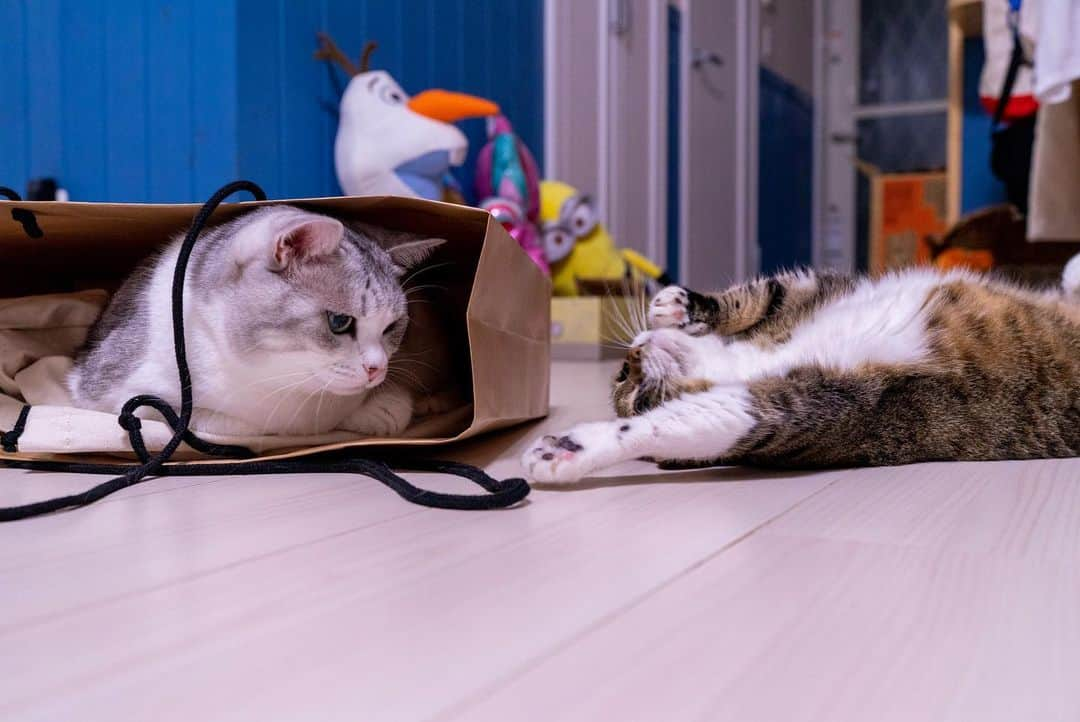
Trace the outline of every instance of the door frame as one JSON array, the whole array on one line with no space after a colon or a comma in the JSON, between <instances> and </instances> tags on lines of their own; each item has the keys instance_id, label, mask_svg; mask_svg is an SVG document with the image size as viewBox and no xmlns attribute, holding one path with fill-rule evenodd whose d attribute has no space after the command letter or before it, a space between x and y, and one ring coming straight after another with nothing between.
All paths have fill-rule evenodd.
<instances>
[{"instance_id":1,"label":"door frame","mask_svg":"<svg viewBox=\"0 0 1080 722\"><path fill-rule=\"evenodd\" d=\"M648 22L649 73L643 86L647 91L635 107L643 107L649 118L646 190L648 221L641 250L664 268L667 264L667 73L668 69L667 10L670 5L682 12L679 123L679 264L685 280L707 286L746 278L758 272L757 217L759 41L758 24L759 0L733 0L735 24L725 12L725 27L707 35L724 38L699 49L694 42L695 7L701 20L719 23L713 0L546 0L544 4L545 94L545 174L593 192L602 219L612 218L621 179L610 170L616 166L609 138L617 134L621 114L615 104L635 100L613 97L608 79L620 58L611 37L629 4L637 10L633 22ZM711 72L714 68L695 66L695 52L716 52L724 63L716 69L725 73L733 101L722 106L733 114L731 137L711 138L708 143L730 143L731 169L707 173L693 163L703 149L693 147L691 110L699 73ZM718 187L730 183L732 203L714 223L703 223L701 210L711 204L714 181ZM568 153L571 144L580 151L582 138L593 139L595 153ZM596 75L569 72L568 67L585 68L594 62ZM591 96L574 85L594 88ZM624 152L641 154L641 148L626 148ZM617 220L612 234L619 240ZM590 96L595 103L579 101ZM571 36L578 42L565 42Z\"/></svg>"}]
</instances>

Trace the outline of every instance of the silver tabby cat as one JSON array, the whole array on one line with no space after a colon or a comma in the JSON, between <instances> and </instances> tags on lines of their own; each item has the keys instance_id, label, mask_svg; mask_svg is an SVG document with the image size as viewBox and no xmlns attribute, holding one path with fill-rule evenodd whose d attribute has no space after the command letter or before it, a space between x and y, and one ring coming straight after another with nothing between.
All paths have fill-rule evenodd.
<instances>
[{"instance_id":1,"label":"silver tabby cat","mask_svg":"<svg viewBox=\"0 0 1080 722\"><path fill-rule=\"evenodd\" d=\"M261 208L203 233L190 258L184 293L187 353L193 381L193 430L230 436L305 435L343 429L365 435L396 435L406 428L414 413L414 398L408 387L387 381L390 360L403 344L409 322L407 298L401 282L406 271L422 261L443 240L408 238L366 227L348 227L336 219L287 206ZM156 394L178 409L180 400L172 337L171 292L174 266L182 239L178 238L131 275L114 296L77 357L67 384L76 406L117 413L125 401L138 394Z\"/></svg>"}]
</instances>

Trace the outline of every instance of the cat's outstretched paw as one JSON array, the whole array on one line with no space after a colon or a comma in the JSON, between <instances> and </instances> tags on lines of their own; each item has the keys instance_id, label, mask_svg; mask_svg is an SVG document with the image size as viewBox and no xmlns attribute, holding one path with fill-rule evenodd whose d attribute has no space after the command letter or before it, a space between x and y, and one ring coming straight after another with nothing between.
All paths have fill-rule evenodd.
<instances>
[{"instance_id":1,"label":"cat's outstretched paw","mask_svg":"<svg viewBox=\"0 0 1080 722\"><path fill-rule=\"evenodd\" d=\"M675 328L692 335L703 335L712 330L707 320L706 307L711 299L679 286L668 286L660 291L651 301L647 318L650 329Z\"/></svg>"},{"instance_id":2,"label":"cat's outstretched paw","mask_svg":"<svg viewBox=\"0 0 1080 722\"><path fill-rule=\"evenodd\" d=\"M627 421L617 421L580 424L570 431L544 436L531 445L522 457L522 465L531 480L546 483L570 483L578 481L592 472L623 460L626 455L622 441L632 425Z\"/></svg>"},{"instance_id":3,"label":"cat's outstretched paw","mask_svg":"<svg viewBox=\"0 0 1080 722\"><path fill-rule=\"evenodd\" d=\"M678 286L669 286L656 293L649 306L647 318L650 328L654 329L663 328L678 328L685 324L689 318L688 311L689 294L686 289Z\"/></svg>"},{"instance_id":4,"label":"cat's outstretched paw","mask_svg":"<svg viewBox=\"0 0 1080 722\"><path fill-rule=\"evenodd\" d=\"M572 434L545 435L533 445L523 456L522 465L530 479L538 482L553 483L564 483L578 481L590 470L584 462L586 448L574 438Z\"/></svg>"}]
</instances>

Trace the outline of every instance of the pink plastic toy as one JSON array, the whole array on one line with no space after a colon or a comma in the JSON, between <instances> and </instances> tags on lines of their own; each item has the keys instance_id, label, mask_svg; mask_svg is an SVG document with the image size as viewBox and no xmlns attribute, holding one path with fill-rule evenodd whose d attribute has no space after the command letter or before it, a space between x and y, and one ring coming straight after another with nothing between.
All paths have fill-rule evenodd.
<instances>
[{"instance_id":1,"label":"pink plastic toy","mask_svg":"<svg viewBox=\"0 0 1080 722\"><path fill-rule=\"evenodd\" d=\"M513 132L509 121L503 116L494 116L488 120L488 142L479 153L476 172L476 196L481 199L480 206L493 214L541 269L550 272L539 240L536 222L539 211L539 174L535 161L528 149Z\"/></svg>"}]
</instances>

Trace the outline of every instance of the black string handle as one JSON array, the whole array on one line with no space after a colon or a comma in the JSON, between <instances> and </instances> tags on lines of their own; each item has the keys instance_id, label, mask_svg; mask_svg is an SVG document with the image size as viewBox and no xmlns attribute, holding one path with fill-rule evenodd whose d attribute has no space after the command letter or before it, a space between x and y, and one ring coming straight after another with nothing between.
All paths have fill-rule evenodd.
<instances>
[{"instance_id":1,"label":"black string handle","mask_svg":"<svg viewBox=\"0 0 1080 722\"><path fill-rule=\"evenodd\" d=\"M15 208L11 210L11 218L23 226L24 232L31 238L40 238L45 235L37 223L37 220L34 214L28 210L21 208ZM15 191L8 187L0 186L0 196L4 196L10 201L17 202L22 200L21 196Z\"/></svg>"},{"instance_id":2,"label":"black string handle","mask_svg":"<svg viewBox=\"0 0 1080 722\"><path fill-rule=\"evenodd\" d=\"M249 181L239 180L220 188L200 209L180 248L173 274L172 301L173 342L181 392L181 406L179 415L164 399L151 395L140 395L127 400L117 421L128 433L130 444L141 462L138 466L25 460L0 460L4 466L23 469L82 473L119 474L115 478L79 493L14 507L0 508L0 522L27 518L64 509L84 506L129 486L145 481L149 476L242 475L277 473L359 473L380 481L410 502L436 508L470 510L501 508L515 504L526 497L531 489L523 478L496 480L472 465L424 459L394 460L398 468L456 475L476 483L488 493L477 495L460 495L429 491L416 487L397 474L384 460L355 458L329 459L292 459L213 464L165 465L182 442L199 451L213 456L250 457L255 454L245 447L213 444L199 438L189 428L194 406L190 370L187 362L183 312L184 281L191 253L205 224L224 199L238 191L248 191L259 201L267 198L260 187ZM149 454L142 435L140 419L134 413L146 405L159 412L174 433L169 441L156 455Z\"/></svg>"}]
</instances>

